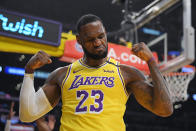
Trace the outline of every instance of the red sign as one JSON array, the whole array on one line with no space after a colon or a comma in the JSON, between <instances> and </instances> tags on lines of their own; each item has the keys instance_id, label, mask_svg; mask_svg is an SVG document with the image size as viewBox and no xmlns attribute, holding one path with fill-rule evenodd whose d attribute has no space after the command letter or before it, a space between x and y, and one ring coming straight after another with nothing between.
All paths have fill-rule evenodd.
<instances>
[{"instance_id":1,"label":"red sign","mask_svg":"<svg viewBox=\"0 0 196 131\"><path fill-rule=\"evenodd\" d=\"M108 57L114 58L115 59L119 61L120 61L121 64L124 64L133 66L141 70L143 70L147 71L148 69L147 63L131 53L130 49L124 46L119 45L110 43L108 43ZM62 61L68 62L71 63L80 58L83 56L83 52L82 47L78 44L76 40L69 40L71 41L66 41L65 44L64 55L59 59ZM158 57L156 53L157 52L153 52L153 54L156 60L158 61Z\"/></svg>"}]
</instances>

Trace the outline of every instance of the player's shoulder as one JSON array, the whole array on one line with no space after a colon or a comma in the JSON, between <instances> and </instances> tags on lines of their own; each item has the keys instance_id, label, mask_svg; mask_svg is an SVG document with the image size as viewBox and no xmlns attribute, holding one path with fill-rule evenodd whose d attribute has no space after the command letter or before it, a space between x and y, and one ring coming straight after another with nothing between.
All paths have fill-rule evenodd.
<instances>
[{"instance_id":1,"label":"player's shoulder","mask_svg":"<svg viewBox=\"0 0 196 131\"><path fill-rule=\"evenodd\" d=\"M50 74L47 80L46 81L46 82L61 83L65 76L67 72L69 65L67 66L60 67L56 69L52 72Z\"/></svg>"},{"instance_id":2,"label":"player's shoulder","mask_svg":"<svg viewBox=\"0 0 196 131\"><path fill-rule=\"evenodd\" d=\"M119 66L121 71L121 75L122 74L124 78L130 79L134 80L132 79L141 79L142 78L143 79L145 77L143 73L143 72L136 68L135 67L123 64L120 64Z\"/></svg>"},{"instance_id":3,"label":"player's shoulder","mask_svg":"<svg viewBox=\"0 0 196 131\"><path fill-rule=\"evenodd\" d=\"M60 67L51 72L49 77L55 78L56 77L60 77L65 74L66 74L66 73L68 69L69 65L61 67Z\"/></svg>"},{"instance_id":4,"label":"player's shoulder","mask_svg":"<svg viewBox=\"0 0 196 131\"><path fill-rule=\"evenodd\" d=\"M119 66L122 72L123 71L127 72L140 71L138 69L132 66L127 65L123 64L120 64Z\"/></svg>"},{"instance_id":5,"label":"player's shoulder","mask_svg":"<svg viewBox=\"0 0 196 131\"><path fill-rule=\"evenodd\" d=\"M57 75L58 75L66 73L69 67L69 65L61 67L60 67L56 69L51 73L53 73Z\"/></svg>"}]
</instances>

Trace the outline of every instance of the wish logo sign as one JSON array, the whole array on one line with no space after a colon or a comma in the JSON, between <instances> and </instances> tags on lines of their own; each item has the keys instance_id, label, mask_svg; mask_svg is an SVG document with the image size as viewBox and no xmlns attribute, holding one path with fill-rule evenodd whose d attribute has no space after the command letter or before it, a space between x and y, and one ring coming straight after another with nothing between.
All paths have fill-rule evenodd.
<instances>
[{"instance_id":1,"label":"wish logo sign","mask_svg":"<svg viewBox=\"0 0 196 131\"><path fill-rule=\"evenodd\" d=\"M51 20L29 16L22 14L17 13L8 11L0 10L0 35L2 35L30 41L46 44L48 44L54 46L58 46L60 45L60 41L62 28L62 24L58 22Z\"/></svg>"},{"instance_id":2,"label":"wish logo sign","mask_svg":"<svg viewBox=\"0 0 196 131\"><path fill-rule=\"evenodd\" d=\"M21 34L23 34L27 36L34 36L40 38L42 38L44 33L44 31L43 27L38 25L39 23L38 21L34 21L34 22L33 26L32 24L28 24L24 23L26 22L26 19L23 18L21 21L16 21L16 23L10 22L9 22L7 17L3 16L3 14L0 14L0 19L2 22L2 28L4 31L8 31L15 32Z\"/></svg>"}]
</instances>

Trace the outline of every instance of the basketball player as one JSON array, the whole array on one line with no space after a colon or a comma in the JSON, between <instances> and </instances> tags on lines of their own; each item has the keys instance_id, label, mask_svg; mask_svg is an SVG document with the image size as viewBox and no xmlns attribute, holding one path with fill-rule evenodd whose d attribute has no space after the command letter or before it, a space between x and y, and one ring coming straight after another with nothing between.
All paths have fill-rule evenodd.
<instances>
[{"instance_id":1,"label":"basketball player","mask_svg":"<svg viewBox=\"0 0 196 131\"><path fill-rule=\"evenodd\" d=\"M168 92L167 85L162 76L150 50L144 43L138 43L133 46L132 51L134 54L147 62L149 67L152 79L153 85L151 85L140 71L133 67L121 64L113 59L107 57L108 46L105 28L104 27L100 18L94 15L88 14L90 15L85 15L80 18L77 24L77 41L82 47L84 51L84 57L67 66L61 67L52 72L41 89L35 92L34 87L33 72L37 69L52 62L49 55L42 51L40 51L32 57L26 65L23 83L20 94L20 119L25 122L29 122L34 121L48 112L58 103L60 98L62 99L62 113L60 131L125 131L125 125L123 119L124 114L128 97L133 94L138 102L144 107L158 116L166 117L171 115L173 111L172 103Z\"/></svg>"}]
</instances>

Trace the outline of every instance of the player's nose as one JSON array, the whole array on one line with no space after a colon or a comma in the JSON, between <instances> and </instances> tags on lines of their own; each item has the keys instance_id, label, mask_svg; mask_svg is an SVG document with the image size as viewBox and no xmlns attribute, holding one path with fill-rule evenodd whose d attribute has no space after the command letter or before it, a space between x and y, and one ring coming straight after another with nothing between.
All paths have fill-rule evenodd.
<instances>
[{"instance_id":1,"label":"player's nose","mask_svg":"<svg viewBox=\"0 0 196 131\"><path fill-rule=\"evenodd\" d=\"M101 44L101 40L97 39L95 39L93 45L94 43L94 47L99 47Z\"/></svg>"}]
</instances>

